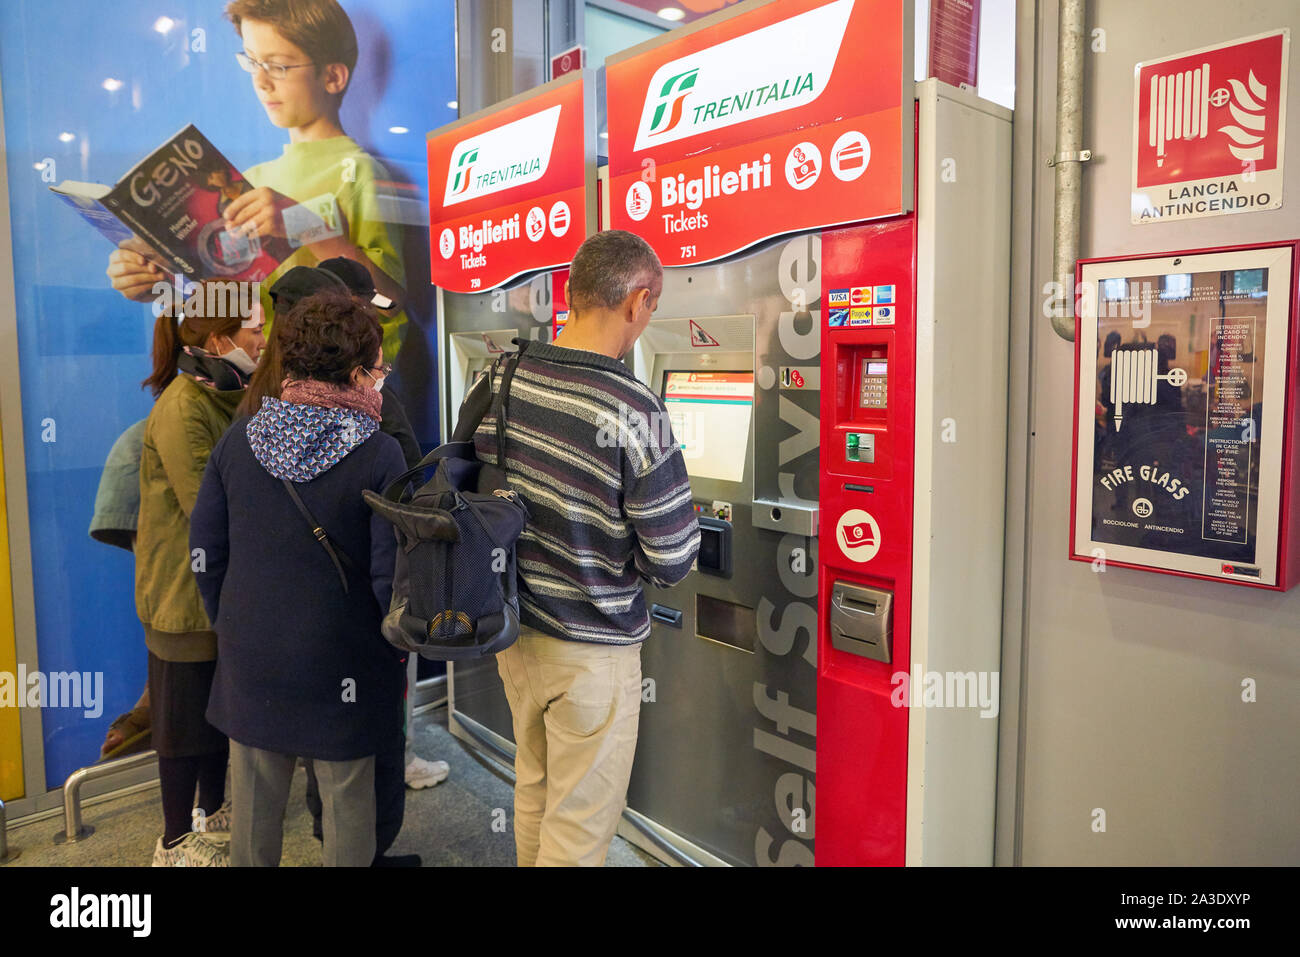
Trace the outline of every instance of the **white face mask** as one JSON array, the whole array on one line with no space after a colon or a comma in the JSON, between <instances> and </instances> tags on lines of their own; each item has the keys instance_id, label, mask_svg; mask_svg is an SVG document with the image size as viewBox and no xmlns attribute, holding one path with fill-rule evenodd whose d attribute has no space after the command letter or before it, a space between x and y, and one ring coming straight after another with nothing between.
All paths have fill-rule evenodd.
<instances>
[{"instance_id":1,"label":"white face mask","mask_svg":"<svg viewBox=\"0 0 1300 957\"><path fill-rule=\"evenodd\" d=\"M228 362L246 375L251 375L257 367L257 361L252 359L242 347L235 347L230 351L219 356ZM233 340L228 340L234 346Z\"/></svg>"},{"instance_id":2,"label":"white face mask","mask_svg":"<svg viewBox=\"0 0 1300 957\"><path fill-rule=\"evenodd\" d=\"M369 370L366 370L368 375L372 378L374 391L378 392L381 390L386 377L384 376L375 377Z\"/></svg>"}]
</instances>

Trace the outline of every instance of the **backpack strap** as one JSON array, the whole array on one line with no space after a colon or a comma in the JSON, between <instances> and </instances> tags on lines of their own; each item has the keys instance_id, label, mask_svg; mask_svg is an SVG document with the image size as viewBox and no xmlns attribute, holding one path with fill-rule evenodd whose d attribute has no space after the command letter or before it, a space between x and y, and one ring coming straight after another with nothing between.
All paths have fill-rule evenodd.
<instances>
[{"instance_id":1,"label":"backpack strap","mask_svg":"<svg viewBox=\"0 0 1300 957\"><path fill-rule=\"evenodd\" d=\"M470 389L461 405L457 423L453 431L450 441L454 442L465 441L472 441L474 433L493 403L491 367L489 371L480 377Z\"/></svg>"},{"instance_id":2,"label":"backpack strap","mask_svg":"<svg viewBox=\"0 0 1300 957\"><path fill-rule=\"evenodd\" d=\"M281 479L299 512L306 520L314 536L328 554L337 571L345 593L349 593L349 586L343 565L350 571L356 571L356 567L347 554L341 547L336 550L324 528L318 523L301 498L293 483L286 479Z\"/></svg>"},{"instance_id":3,"label":"backpack strap","mask_svg":"<svg viewBox=\"0 0 1300 957\"><path fill-rule=\"evenodd\" d=\"M518 351L511 355L505 364L500 390L493 405L495 420L497 444L497 466L504 475L506 467L506 435L510 385L520 360L526 351L529 340L515 338L512 342L518 346Z\"/></svg>"}]
</instances>

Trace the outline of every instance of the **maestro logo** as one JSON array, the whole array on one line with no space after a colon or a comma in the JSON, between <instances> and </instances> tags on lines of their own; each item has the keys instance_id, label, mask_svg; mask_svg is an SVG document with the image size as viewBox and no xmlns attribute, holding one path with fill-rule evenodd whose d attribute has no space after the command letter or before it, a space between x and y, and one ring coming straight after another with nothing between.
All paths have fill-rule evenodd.
<instances>
[{"instance_id":1,"label":"maestro logo","mask_svg":"<svg viewBox=\"0 0 1300 957\"><path fill-rule=\"evenodd\" d=\"M545 175L549 166L562 107L557 104L539 112L458 142L452 149L448 167L443 204L444 208L466 201L539 180Z\"/></svg>"},{"instance_id":2,"label":"maestro logo","mask_svg":"<svg viewBox=\"0 0 1300 957\"><path fill-rule=\"evenodd\" d=\"M835 1L661 65L654 73L647 86L633 152L691 136L789 110L800 108L818 99L831 77L855 0Z\"/></svg>"}]
</instances>

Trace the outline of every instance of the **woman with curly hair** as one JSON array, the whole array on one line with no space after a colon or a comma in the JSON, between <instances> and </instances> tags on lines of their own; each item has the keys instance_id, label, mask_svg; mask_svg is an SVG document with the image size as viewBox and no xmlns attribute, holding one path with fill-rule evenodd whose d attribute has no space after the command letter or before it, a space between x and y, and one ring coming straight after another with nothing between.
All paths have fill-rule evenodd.
<instances>
[{"instance_id":1,"label":"woman with curly hair","mask_svg":"<svg viewBox=\"0 0 1300 957\"><path fill-rule=\"evenodd\" d=\"M324 861L327 866L370 866L376 852L375 754L402 747L401 703L404 672L400 654L383 640L379 626L390 601L396 549L394 530L364 504L362 490L380 491L406 470L398 442L379 430L380 387L389 369L382 359L380 322L372 306L344 293L320 293L301 300L275 324L283 379L279 397L265 397L257 414L237 420L212 452L192 517L190 547L206 555L205 569L196 571L198 586L217 635L218 659L207 717L230 738L232 781L231 865L277 866L280 858L284 813L297 757L312 759L322 792Z\"/></svg>"}]
</instances>

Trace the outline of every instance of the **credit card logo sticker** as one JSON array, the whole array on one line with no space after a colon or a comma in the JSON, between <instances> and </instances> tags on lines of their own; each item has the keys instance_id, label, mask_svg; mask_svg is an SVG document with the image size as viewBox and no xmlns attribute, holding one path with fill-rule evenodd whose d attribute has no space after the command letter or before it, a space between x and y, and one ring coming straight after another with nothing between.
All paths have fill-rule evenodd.
<instances>
[{"instance_id":1,"label":"credit card logo sticker","mask_svg":"<svg viewBox=\"0 0 1300 957\"><path fill-rule=\"evenodd\" d=\"M874 287L874 300L876 303L891 304L895 303L895 285L879 285Z\"/></svg>"},{"instance_id":2,"label":"credit card logo sticker","mask_svg":"<svg viewBox=\"0 0 1300 957\"><path fill-rule=\"evenodd\" d=\"M874 317L873 315L875 325L888 325L894 323L894 312L892 306L877 306L873 308Z\"/></svg>"},{"instance_id":3,"label":"credit card logo sticker","mask_svg":"<svg viewBox=\"0 0 1300 957\"><path fill-rule=\"evenodd\" d=\"M845 557L857 563L866 563L873 559L878 553L881 546L881 535L879 525L871 514L861 509L850 509L841 516L837 524L836 541Z\"/></svg>"},{"instance_id":4,"label":"credit card logo sticker","mask_svg":"<svg viewBox=\"0 0 1300 957\"><path fill-rule=\"evenodd\" d=\"M836 289L828 290L828 305L831 307L847 307L850 303L850 290L847 288Z\"/></svg>"},{"instance_id":5,"label":"credit card logo sticker","mask_svg":"<svg viewBox=\"0 0 1300 957\"><path fill-rule=\"evenodd\" d=\"M864 287L853 287L851 291L850 304L855 307L871 305L873 302L873 290L869 285Z\"/></svg>"},{"instance_id":6,"label":"credit card logo sticker","mask_svg":"<svg viewBox=\"0 0 1300 957\"><path fill-rule=\"evenodd\" d=\"M832 308L828 310L828 325L833 328L845 326L849 318L849 309L845 308Z\"/></svg>"}]
</instances>

